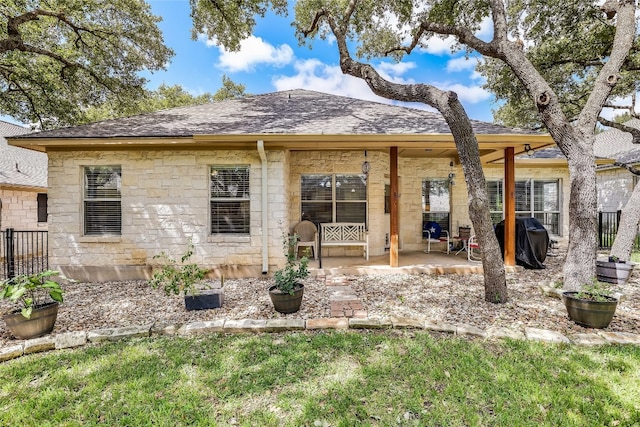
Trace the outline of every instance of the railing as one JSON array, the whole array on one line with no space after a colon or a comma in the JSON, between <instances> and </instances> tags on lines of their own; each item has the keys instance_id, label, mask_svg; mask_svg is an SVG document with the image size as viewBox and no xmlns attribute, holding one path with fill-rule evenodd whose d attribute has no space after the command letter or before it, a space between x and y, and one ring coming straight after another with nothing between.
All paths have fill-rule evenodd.
<instances>
[{"instance_id":1,"label":"railing","mask_svg":"<svg viewBox=\"0 0 640 427\"><path fill-rule=\"evenodd\" d=\"M4 231L0 231L0 267L0 279L12 278L20 274L29 274L42 272L48 269L48 235L47 231L18 231L12 228L9 228Z\"/></svg>"},{"instance_id":2,"label":"railing","mask_svg":"<svg viewBox=\"0 0 640 427\"><path fill-rule=\"evenodd\" d=\"M598 212L598 237L599 247L602 249L607 249L611 248L615 239L618 229L621 214L620 210L613 212ZM633 248L635 250L640 250L640 235L636 237Z\"/></svg>"}]
</instances>

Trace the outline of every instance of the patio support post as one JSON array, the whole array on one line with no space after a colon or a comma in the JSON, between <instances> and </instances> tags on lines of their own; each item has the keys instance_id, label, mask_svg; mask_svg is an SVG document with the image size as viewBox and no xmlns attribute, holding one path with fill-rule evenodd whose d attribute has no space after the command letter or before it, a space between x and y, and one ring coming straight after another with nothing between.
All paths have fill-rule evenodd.
<instances>
[{"instance_id":1,"label":"patio support post","mask_svg":"<svg viewBox=\"0 0 640 427\"><path fill-rule=\"evenodd\" d=\"M268 242L269 233L268 218L268 167L266 154L264 148L264 142L261 140L257 140L257 147L261 161L261 209L261 215L262 241L263 245L262 252L262 274L268 274L268 261L269 257L268 250L269 247Z\"/></svg>"},{"instance_id":2,"label":"patio support post","mask_svg":"<svg viewBox=\"0 0 640 427\"><path fill-rule=\"evenodd\" d=\"M398 147L390 147L390 189L391 195L390 218L390 267L398 267L398 236L399 230L398 207L399 197L398 186Z\"/></svg>"},{"instance_id":3,"label":"patio support post","mask_svg":"<svg viewBox=\"0 0 640 427\"><path fill-rule=\"evenodd\" d=\"M505 149L504 174L504 195L505 199L504 208L505 215L504 238L504 264L507 266L515 266L515 188L515 152L514 147L509 147Z\"/></svg>"}]
</instances>

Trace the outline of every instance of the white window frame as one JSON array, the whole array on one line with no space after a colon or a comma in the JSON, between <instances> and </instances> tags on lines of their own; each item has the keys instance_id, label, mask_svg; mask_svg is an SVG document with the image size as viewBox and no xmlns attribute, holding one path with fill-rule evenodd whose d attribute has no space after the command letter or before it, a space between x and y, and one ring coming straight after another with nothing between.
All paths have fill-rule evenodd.
<instances>
[{"instance_id":1,"label":"white window frame","mask_svg":"<svg viewBox=\"0 0 640 427\"><path fill-rule=\"evenodd\" d=\"M251 177L250 165L212 165L208 168L209 172L209 215L210 233L213 235L237 235L246 236L250 235L251 217L250 185ZM242 217L247 220L241 224L242 231L232 230L222 230L214 228L214 219L216 219L213 211L215 203L235 203L246 204L246 217ZM215 172L223 170L241 170L245 171L247 175L246 182L242 182L238 184L238 191L241 191L238 196L230 197L214 197L213 192L213 177Z\"/></svg>"},{"instance_id":2,"label":"white window frame","mask_svg":"<svg viewBox=\"0 0 640 427\"><path fill-rule=\"evenodd\" d=\"M338 200L337 195L336 184L338 176L345 176L363 178L363 174L351 173L337 173L333 174L327 173L315 173L313 174L302 174L300 178L300 187L301 191L300 204L300 216L301 220L305 220L303 209L303 205L305 202L318 203L326 203L331 205L331 222L337 222L337 209L339 204L347 204L351 203L360 204L364 203L365 217L363 221L348 221L351 222L364 222L368 228L368 181L365 180L365 199L343 200ZM331 179L331 200L308 200L302 198L302 182L305 177L313 177L311 176L330 177Z\"/></svg>"},{"instance_id":3,"label":"white window frame","mask_svg":"<svg viewBox=\"0 0 640 427\"><path fill-rule=\"evenodd\" d=\"M563 215L562 210L562 180L558 178L550 179L535 179L522 179L516 180L516 183L520 183L528 181L530 182L530 191L528 203L530 209L525 211L521 210L516 210L516 216L521 216L525 215L535 217L535 214L557 214L558 218L557 235L562 236L562 219ZM558 195L558 210L550 211L541 211L535 210L535 191L533 191L536 181L553 181L556 183ZM494 219L496 214L500 214L503 220L504 218L504 180L500 179L496 180L489 180L492 182L500 182L500 190L502 194L502 211L493 210L489 211ZM554 230L547 230L551 233Z\"/></svg>"},{"instance_id":4,"label":"white window frame","mask_svg":"<svg viewBox=\"0 0 640 427\"><path fill-rule=\"evenodd\" d=\"M83 182L82 194L83 224L83 236L99 236L122 235L122 190L121 186L122 178L122 169L121 165L92 165L92 166L82 166ZM98 168L109 168L113 169L112 174L116 173L115 182L111 185L115 185L118 193L118 197L91 197L89 194L91 191L89 184L88 174L95 173L90 170ZM88 217L88 206L94 203L103 203L108 202L119 204L117 209L102 215L111 218L106 222L101 224L107 231L100 232L101 225L100 221ZM115 218L117 227L109 223ZM93 219L93 224L88 224Z\"/></svg>"}]
</instances>

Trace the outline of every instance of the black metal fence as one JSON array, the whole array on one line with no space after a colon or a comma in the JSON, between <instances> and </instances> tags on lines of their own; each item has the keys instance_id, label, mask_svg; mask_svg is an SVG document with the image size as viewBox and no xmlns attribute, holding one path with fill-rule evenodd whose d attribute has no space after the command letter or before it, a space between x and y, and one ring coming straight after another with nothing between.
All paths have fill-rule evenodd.
<instances>
[{"instance_id":1,"label":"black metal fence","mask_svg":"<svg viewBox=\"0 0 640 427\"><path fill-rule=\"evenodd\" d=\"M598 212L598 229L599 247L602 249L610 249L612 246L616 236L621 215L621 211L619 210L615 212ZM640 250L640 234L636 238L633 248L635 250Z\"/></svg>"},{"instance_id":2,"label":"black metal fence","mask_svg":"<svg viewBox=\"0 0 640 427\"><path fill-rule=\"evenodd\" d=\"M0 279L11 278L19 274L29 274L42 272L48 269L48 231L20 231L9 228L4 231L0 231L0 267Z\"/></svg>"}]
</instances>

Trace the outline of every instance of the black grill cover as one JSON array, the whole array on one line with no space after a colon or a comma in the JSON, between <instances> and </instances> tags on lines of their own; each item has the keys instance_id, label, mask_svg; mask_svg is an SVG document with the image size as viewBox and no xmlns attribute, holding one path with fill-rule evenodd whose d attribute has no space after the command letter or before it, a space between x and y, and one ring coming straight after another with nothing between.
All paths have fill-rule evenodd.
<instances>
[{"instance_id":1,"label":"black grill cover","mask_svg":"<svg viewBox=\"0 0 640 427\"><path fill-rule=\"evenodd\" d=\"M518 217L516 220L516 263L528 269L545 269L543 263L546 259L549 242L549 236L547 231L541 223L536 218L530 217ZM495 228L496 236L499 242L503 256L504 256L504 220L497 224Z\"/></svg>"}]
</instances>

